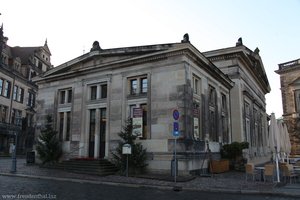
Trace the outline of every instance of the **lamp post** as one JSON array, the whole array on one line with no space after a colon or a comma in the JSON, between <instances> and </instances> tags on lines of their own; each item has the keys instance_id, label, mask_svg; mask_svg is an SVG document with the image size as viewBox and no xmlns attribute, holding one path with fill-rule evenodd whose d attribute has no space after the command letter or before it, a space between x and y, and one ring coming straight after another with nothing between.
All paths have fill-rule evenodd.
<instances>
[{"instance_id":1,"label":"lamp post","mask_svg":"<svg viewBox=\"0 0 300 200\"><path fill-rule=\"evenodd\" d=\"M16 169L17 167L16 168L17 165L16 153L17 149L17 133L18 132L14 131L15 140L14 144L15 143L13 147L12 158L12 162L11 171L9 172L14 173L18 170Z\"/></svg>"}]
</instances>

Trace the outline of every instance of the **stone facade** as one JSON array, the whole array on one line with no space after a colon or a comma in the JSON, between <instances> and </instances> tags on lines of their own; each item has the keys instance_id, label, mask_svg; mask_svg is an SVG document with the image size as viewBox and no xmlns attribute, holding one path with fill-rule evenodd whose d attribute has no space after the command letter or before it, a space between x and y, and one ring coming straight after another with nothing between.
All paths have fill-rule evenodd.
<instances>
[{"instance_id":1,"label":"stone facade","mask_svg":"<svg viewBox=\"0 0 300 200\"><path fill-rule=\"evenodd\" d=\"M299 116L300 110L300 79L299 81L300 73L300 59L295 60L280 64L279 65L279 69L275 72L280 75L281 89L282 98L283 114L283 118L287 125L292 147L291 152L292 155L300 155L300 114Z\"/></svg>"},{"instance_id":2,"label":"stone facade","mask_svg":"<svg viewBox=\"0 0 300 200\"><path fill-rule=\"evenodd\" d=\"M180 43L176 43L109 49L101 49L98 42L94 42L93 47L90 52L56 67L40 76L34 79L39 88L37 116L38 120L37 131L41 130L48 114L54 115L54 127L58 130L60 139L63 143L64 159L75 157L111 158L111 152L115 150L119 140L118 134L129 117L134 117L135 110L140 110L142 114L142 132L138 140L146 148L149 155L148 170L152 171L169 172L174 149L173 122L173 112L175 108L180 112L179 123L180 136L177 141L177 149L179 173L187 173L207 167L207 148L206 141L211 150L217 156L222 144L231 142L230 91L234 83L188 41L188 36Z\"/></svg>"},{"instance_id":3,"label":"stone facade","mask_svg":"<svg viewBox=\"0 0 300 200\"><path fill-rule=\"evenodd\" d=\"M6 154L11 153L13 144L15 141L17 134L17 153L26 153L26 151L31 150L34 142L35 124L35 115L36 107L35 100L38 88L32 81L33 77L51 68L50 58L51 54L46 41L44 46L32 47L10 47L7 43L8 38L3 36L3 26L0 27L0 53L1 57L0 64L0 154Z\"/></svg>"},{"instance_id":4,"label":"stone facade","mask_svg":"<svg viewBox=\"0 0 300 200\"><path fill-rule=\"evenodd\" d=\"M270 92L270 88L261 57L260 58L258 47L253 51L244 46L241 37L234 47L219 49L203 53L204 55L234 82L234 86L230 92L230 102L232 122L232 141L242 142L246 140L249 144L249 148L247 154L248 161L256 163L261 163L269 160L270 156L267 144L268 126L266 110L266 102L265 95Z\"/></svg>"}]
</instances>

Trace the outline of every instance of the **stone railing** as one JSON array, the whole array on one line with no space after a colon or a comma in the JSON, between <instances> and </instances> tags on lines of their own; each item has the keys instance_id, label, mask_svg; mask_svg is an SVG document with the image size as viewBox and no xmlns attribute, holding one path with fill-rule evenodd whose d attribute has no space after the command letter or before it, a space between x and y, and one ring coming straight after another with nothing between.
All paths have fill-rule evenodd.
<instances>
[{"instance_id":1,"label":"stone railing","mask_svg":"<svg viewBox=\"0 0 300 200\"><path fill-rule=\"evenodd\" d=\"M291 67L298 65L300 65L300 59L295 60L291 61L285 63L279 64L279 70L285 69Z\"/></svg>"}]
</instances>

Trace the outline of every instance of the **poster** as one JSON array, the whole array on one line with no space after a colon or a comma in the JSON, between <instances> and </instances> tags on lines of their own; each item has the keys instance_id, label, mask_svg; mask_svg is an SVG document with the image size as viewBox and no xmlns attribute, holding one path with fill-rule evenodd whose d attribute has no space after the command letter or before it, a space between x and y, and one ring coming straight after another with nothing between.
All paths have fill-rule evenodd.
<instances>
[{"instance_id":1,"label":"poster","mask_svg":"<svg viewBox=\"0 0 300 200\"><path fill-rule=\"evenodd\" d=\"M200 139L199 136L200 136L199 133L199 111L198 109L194 109L194 138L195 140L199 140Z\"/></svg>"},{"instance_id":2,"label":"poster","mask_svg":"<svg viewBox=\"0 0 300 200\"><path fill-rule=\"evenodd\" d=\"M133 127L132 134L138 137L142 137L143 135L143 109L141 108L133 108L133 114L132 123Z\"/></svg>"}]
</instances>

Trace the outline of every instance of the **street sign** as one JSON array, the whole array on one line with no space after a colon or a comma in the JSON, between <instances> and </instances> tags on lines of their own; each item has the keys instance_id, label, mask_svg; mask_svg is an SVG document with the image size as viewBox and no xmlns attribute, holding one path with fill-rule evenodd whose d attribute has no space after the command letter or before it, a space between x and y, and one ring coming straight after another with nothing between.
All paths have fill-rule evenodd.
<instances>
[{"instance_id":1,"label":"street sign","mask_svg":"<svg viewBox=\"0 0 300 200\"><path fill-rule=\"evenodd\" d=\"M173 116L174 120L178 120L179 118L179 111L176 109L174 109L173 112Z\"/></svg>"},{"instance_id":2,"label":"street sign","mask_svg":"<svg viewBox=\"0 0 300 200\"><path fill-rule=\"evenodd\" d=\"M173 136L178 137L180 135L179 130L179 123L177 122L173 122Z\"/></svg>"}]
</instances>

